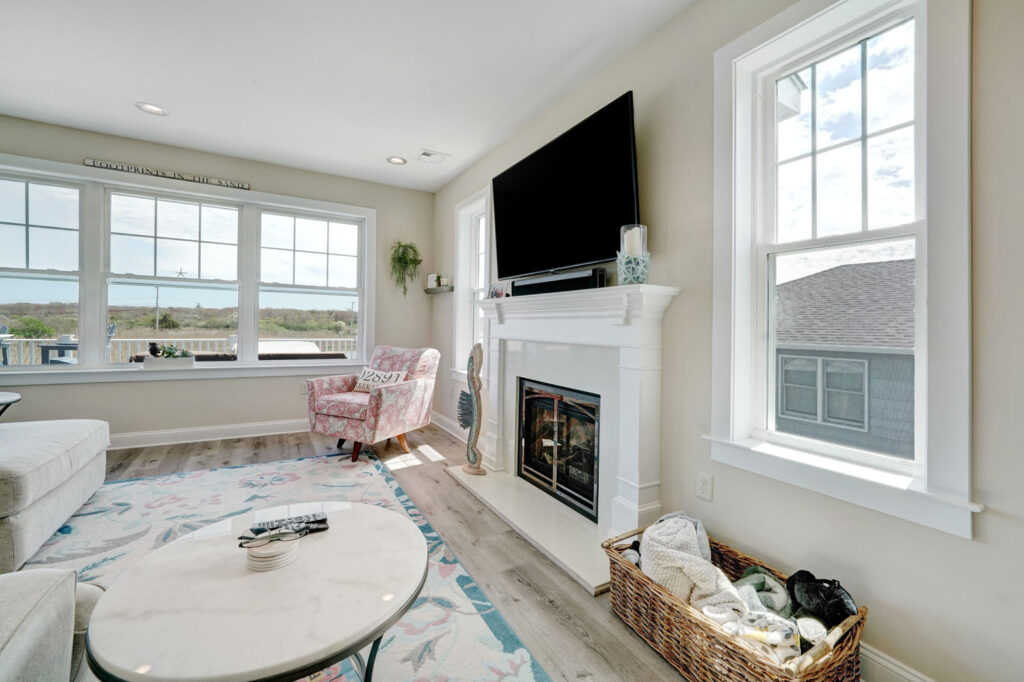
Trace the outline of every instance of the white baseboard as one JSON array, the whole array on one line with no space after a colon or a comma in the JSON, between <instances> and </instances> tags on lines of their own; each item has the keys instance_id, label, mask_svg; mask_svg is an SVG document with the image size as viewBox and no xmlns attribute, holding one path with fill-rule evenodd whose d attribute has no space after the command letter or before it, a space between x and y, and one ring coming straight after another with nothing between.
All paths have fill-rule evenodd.
<instances>
[{"instance_id":1,"label":"white baseboard","mask_svg":"<svg viewBox=\"0 0 1024 682\"><path fill-rule=\"evenodd\" d=\"M308 431L309 423L307 418L296 419L196 427L112 434L110 438L111 443L108 449L113 450L127 448L195 442L221 439L270 435Z\"/></svg>"},{"instance_id":2,"label":"white baseboard","mask_svg":"<svg viewBox=\"0 0 1024 682\"><path fill-rule=\"evenodd\" d=\"M869 645L861 643L861 667L862 679L866 682L934 682L933 679L909 667L888 655Z\"/></svg>"},{"instance_id":3,"label":"white baseboard","mask_svg":"<svg viewBox=\"0 0 1024 682\"><path fill-rule=\"evenodd\" d=\"M467 432L458 425L456 420L434 411L431 414L431 422L441 428L460 441L465 442Z\"/></svg>"}]
</instances>

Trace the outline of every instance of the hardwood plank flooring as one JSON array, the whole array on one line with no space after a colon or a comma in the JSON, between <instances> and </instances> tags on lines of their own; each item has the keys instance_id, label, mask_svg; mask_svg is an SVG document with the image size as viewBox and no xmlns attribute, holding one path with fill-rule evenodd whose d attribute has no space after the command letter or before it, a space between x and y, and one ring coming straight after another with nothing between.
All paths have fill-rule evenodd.
<instances>
[{"instance_id":1,"label":"hardwood plank flooring","mask_svg":"<svg viewBox=\"0 0 1024 682\"><path fill-rule=\"evenodd\" d=\"M464 462L465 445L443 430L432 425L408 435L408 443L413 452L414 465L402 467L392 460L403 455L396 441L376 444L373 451L386 464L394 465L393 475L500 611L553 680L632 680L645 681L682 679L674 670L613 613L607 594L594 598L444 472L446 467ZM222 466L264 462L337 452L334 440L305 433L298 433L117 450L107 452L107 480L118 480ZM352 445L347 443L343 451L350 454Z\"/></svg>"}]
</instances>

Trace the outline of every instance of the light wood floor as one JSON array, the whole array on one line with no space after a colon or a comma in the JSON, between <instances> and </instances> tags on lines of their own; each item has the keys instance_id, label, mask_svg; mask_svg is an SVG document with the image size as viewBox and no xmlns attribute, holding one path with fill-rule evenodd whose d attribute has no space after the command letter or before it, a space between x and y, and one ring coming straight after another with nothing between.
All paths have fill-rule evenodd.
<instances>
[{"instance_id":1,"label":"light wood floor","mask_svg":"<svg viewBox=\"0 0 1024 682\"><path fill-rule=\"evenodd\" d=\"M394 476L554 680L679 680L679 675L612 612L607 594L595 599L444 472L445 467L463 462L465 445L434 425L408 435L418 465L394 469ZM270 461L335 452L332 440L306 434L278 435L109 451L107 481L230 465ZM384 463L403 454L394 440L389 448L380 443L373 449ZM433 462L426 454L438 458L437 452L445 458Z\"/></svg>"}]
</instances>

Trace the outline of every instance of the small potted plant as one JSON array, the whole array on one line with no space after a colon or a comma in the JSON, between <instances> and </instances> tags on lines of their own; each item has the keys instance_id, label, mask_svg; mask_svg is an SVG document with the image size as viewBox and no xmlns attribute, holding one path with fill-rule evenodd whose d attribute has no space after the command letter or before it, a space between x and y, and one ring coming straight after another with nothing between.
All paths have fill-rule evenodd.
<instances>
[{"instance_id":1,"label":"small potted plant","mask_svg":"<svg viewBox=\"0 0 1024 682\"><path fill-rule=\"evenodd\" d=\"M170 345L160 345L152 341L149 345L149 356L144 358L144 368L160 370L192 368L196 359L190 351Z\"/></svg>"}]
</instances>

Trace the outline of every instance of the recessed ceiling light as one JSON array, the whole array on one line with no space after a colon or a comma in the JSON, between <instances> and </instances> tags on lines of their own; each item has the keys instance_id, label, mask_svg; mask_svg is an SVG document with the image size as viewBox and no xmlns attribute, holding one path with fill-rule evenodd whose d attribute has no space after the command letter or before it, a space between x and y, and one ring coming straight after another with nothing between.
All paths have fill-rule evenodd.
<instances>
[{"instance_id":1,"label":"recessed ceiling light","mask_svg":"<svg viewBox=\"0 0 1024 682\"><path fill-rule=\"evenodd\" d=\"M167 116L169 111L157 105L145 102L136 102L135 106L142 111L151 114L161 116Z\"/></svg>"},{"instance_id":2,"label":"recessed ceiling light","mask_svg":"<svg viewBox=\"0 0 1024 682\"><path fill-rule=\"evenodd\" d=\"M390 164L396 165L404 165L408 162L405 158L398 156L391 156L386 159Z\"/></svg>"}]
</instances>

